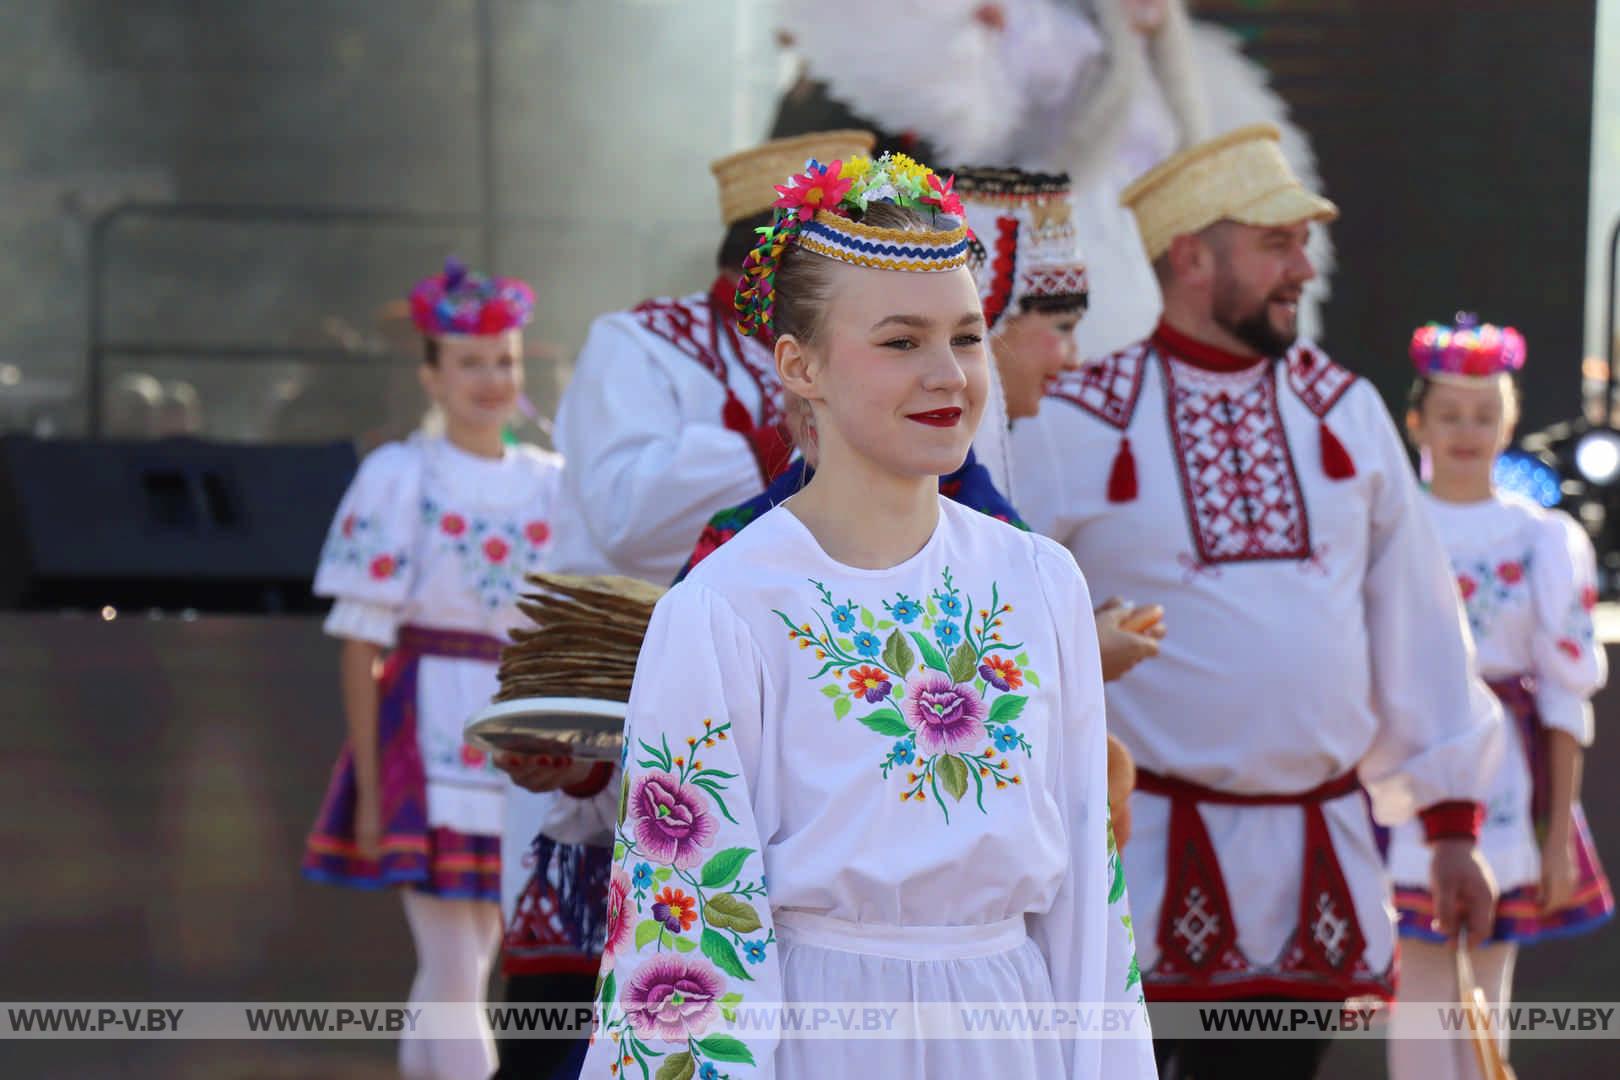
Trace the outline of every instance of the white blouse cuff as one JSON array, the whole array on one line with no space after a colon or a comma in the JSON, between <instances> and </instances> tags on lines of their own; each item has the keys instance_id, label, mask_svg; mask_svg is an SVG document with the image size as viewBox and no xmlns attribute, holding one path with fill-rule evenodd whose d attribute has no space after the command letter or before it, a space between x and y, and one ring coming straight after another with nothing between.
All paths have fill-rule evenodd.
<instances>
[{"instance_id":1,"label":"white blouse cuff","mask_svg":"<svg viewBox=\"0 0 1620 1080\"><path fill-rule=\"evenodd\" d=\"M1536 695L1538 711L1543 727L1567 732L1583 747L1591 746L1595 735L1593 710L1589 701L1554 684L1538 686Z\"/></svg>"},{"instance_id":2,"label":"white blouse cuff","mask_svg":"<svg viewBox=\"0 0 1620 1080\"><path fill-rule=\"evenodd\" d=\"M330 636L360 640L386 647L394 646L400 620L397 610L392 607L339 597L334 603L323 625L324 632Z\"/></svg>"}]
</instances>

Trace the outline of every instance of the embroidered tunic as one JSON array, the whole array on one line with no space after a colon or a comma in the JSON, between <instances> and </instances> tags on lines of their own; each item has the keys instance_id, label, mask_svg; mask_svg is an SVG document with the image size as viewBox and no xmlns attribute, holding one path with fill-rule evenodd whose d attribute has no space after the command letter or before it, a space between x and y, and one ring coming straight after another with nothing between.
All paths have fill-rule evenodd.
<instances>
[{"instance_id":1,"label":"embroidered tunic","mask_svg":"<svg viewBox=\"0 0 1620 1080\"><path fill-rule=\"evenodd\" d=\"M468 633L504 641L508 630L524 621L515 604L525 573L538 567L552 540L551 514L562 468L557 456L530 446L509 447L500 461L470 455L441 438L415 435L405 442L388 444L367 455L340 506L322 554L313 591L336 600L324 626L329 634L392 646L402 626ZM500 834L505 778L463 742L462 729L469 715L490 701L497 688L494 660L431 655L422 657L417 678L416 727L427 784L427 824L475 834Z\"/></svg>"},{"instance_id":2,"label":"embroidered tunic","mask_svg":"<svg viewBox=\"0 0 1620 1080\"><path fill-rule=\"evenodd\" d=\"M1480 673L1496 687L1528 677L1538 726L1568 732L1581 746L1590 746L1594 731L1590 698L1607 680L1606 656L1595 640L1591 611L1596 605L1595 558L1590 541L1571 518L1515 496L1497 496L1479 503L1455 504L1425 496L1424 501L1449 556L1459 594L1477 645ZM1513 891L1540 884L1540 850L1532 818L1532 769L1525 741L1516 730L1504 734L1505 753L1491 777L1480 844L1503 893L1497 927L1510 922L1516 936L1533 936L1524 921L1540 919L1539 902L1525 894L1520 905ZM1428 889L1428 864L1420 830L1405 824L1392 832L1389 861L1403 907L1408 894ZM1607 884L1592 876L1590 901L1607 894Z\"/></svg>"},{"instance_id":3,"label":"embroidered tunic","mask_svg":"<svg viewBox=\"0 0 1620 1080\"><path fill-rule=\"evenodd\" d=\"M1241 797L1313 793L1297 805L1245 805L1205 799L1172 829L1174 797L1140 790L1133 796L1133 835L1125 853L1149 998L1266 995L1332 998L1354 992L1389 993L1393 938L1387 882L1352 770L1368 788L1377 818L1392 824L1440 802L1481 797L1481 762L1492 761L1499 722L1490 693L1470 675L1471 655L1440 546L1421 504L1403 448L1377 392L1304 343L1283 358L1234 363L1162 327L1154 338L1067 376L1036 417L1013 430L1014 473L1031 526L1059 540L1074 554L1098 596L1163 604L1169 631L1159 657L1109 686L1110 724L1147 773ZM1190 826L1213 847L1169 848Z\"/></svg>"},{"instance_id":4,"label":"embroidered tunic","mask_svg":"<svg viewBox=\"0 0 1620 1080\"><path fill-rule=\"evenodd\" d=\"M1101 680L1087 585L1061 547L941 498L939 527L918 554L890 570L857 570L832 561L786 507L772 509L704 562L658 604L640 660L629 710L624 788L573 806L614 833L602 999L609 1008L581 1075L589 1077L659 1072L794 1077L862 1075L1152 1077L1149 1035L1117 1040L785 1040L726 1025L739 1011L785 1002L1140 1002L1124 886L1109 838Z\"/></svg>"}]
</instances>

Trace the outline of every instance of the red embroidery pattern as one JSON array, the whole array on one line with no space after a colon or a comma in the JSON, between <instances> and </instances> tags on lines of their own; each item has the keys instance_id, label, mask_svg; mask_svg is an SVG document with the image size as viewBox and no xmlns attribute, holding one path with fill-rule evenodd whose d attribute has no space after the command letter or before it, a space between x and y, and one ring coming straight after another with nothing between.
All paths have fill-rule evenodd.
<instances>
[{"instance_id":1,"label":"red embroidery pattern","mask_svg":"<svg viewBox=\"0 0 1620 1080\"><path fill-rule=\"evenodd\" d=\"M1322 810L1323 802L1354 791L1354 777L1343 776L1299 796L1231 796L1148 773L1139 773L1139 790L1170 798L1170 816L1165 888L1156 936L1160 954L1155 966L1145 974L1145 992L1149 1001L1184 1001L1267 995L1333 1000L1366 994L1390 1000L1393 996L1393 969L1374 974L1365 961L1366 940ZM1298 805L1303 815L1303 865L1296 928L1279 957L1270 963L1252 961L1239 949L1231 904L1220 866L1198 808L1201 802L1246 805Z\"/></svg>"},{"instance_id":2,"label":"red embroidery pattern","mask_svg":"<svg viewBox=\"0 0 1620 1080\"><path fill-rule=\"evenodd\" d=\"M1299 344L1290 350L1286 358L1288 383L1293 391L1318 419L1322 419L1337 403L1358 378L1351 372L1308 345Z\"/></svg>"},{"instance_id":3,"label":"red embroidery pattern","mask_svg":"<svg viewBox=\"0 0 1620 1080\"><path fill-rule=\"evenodd\" d=\"M757 341L740 337L721 305L721 283L701 301L662 298L647 300L631 312L645 330L663 339L699 363L720 382L728 397L719 420L728 428L747 438L767 484L788 464L790 446L786 429L782 389L775 375L774 366L750 356L750 350L765 351ZM761 415L757 425L736 394L731 384L730 367L720 346L722 332L731 343L731 352L756 386L761 402Z\"/></svg>"},{"instance_id":4,"label":"red embroidery pattern","mask_svg":"<svg viewBox=\"0 0 1620 1080\"><path fill-rule=\"evenodd\" d=\"M1353 906L1353 900L1333 848L1326 821L1319 802L1304 806L1305 827L1304 862L1299 918L1293 942L1283 955L1281 971L1330 978L1366 979L1372 975L1364 960L1366 941Z\"/></svg>"},{"instance_id":5,"label":"red embroidery pattern","mask_svg":"<svg viewBox=\"0 0 1620 1080\"><path fill-rule=\"evenodd\" d=\"M1018 220L1014 217L1005 216L997 218L997 228L989 288L983 298L984 314L987 325L994 327L1004 312L1012 291L1017 255Z\"/></svg>"},{"instance_id":6,"label":"red embroidery pattern","mask_svg":"<svg viewBox=\"0 0 1620 1080\"><path fill-rule=\"evenodd\" d=\"M1066 401L1121 431L1127 428L1133 416L1141 390L1148 352L1147 344L1141 344L1103 358L1087 362L1078 370L1064 373L1048 396Z\"/></svg>"},{"instance_id":7,"label":"red embroidery pattern","mask_svg":"<svg viewBox=\"0 0 1620 1080\"><path fill-rule=\"evenodd\" d=\"M1248 388L1234 395L1207 385L1189 385L1176 364L1165 357L1162 362L1171 437L1196 550L1204 563L1311 558L1312 552L1307 510L1278 407L1275 366L1270 365Z\"/></svg>"},{"instance_id":8,"label":"red embroidery pattern","mask_svg":"<svg viewBox=\"0 0 1620 1080\"><path fill-rule=\"evenodd\" d=\"M1059 267L1037 268L1025 271L1021 276L1025 295L1049 296L1085 294L1089 292L1087 271L1081 266L1065 266Z\"/></svg>"},{"instance_id":9,"label":"red embroidery pattern","mask_svg":"<svg viewBox=\"0 0 1620 1080\"><path fill-rule=\"evenodd\" d=\"M1172 797L1168 847L1168 876L1157 936L1160 958L1152 974L1163 979L1207 978L1219 972L1245 971L1250 965L1237 946L1237 932L1224 879L1196 803L1192 799Z\"/></svg>"}]
</instances>

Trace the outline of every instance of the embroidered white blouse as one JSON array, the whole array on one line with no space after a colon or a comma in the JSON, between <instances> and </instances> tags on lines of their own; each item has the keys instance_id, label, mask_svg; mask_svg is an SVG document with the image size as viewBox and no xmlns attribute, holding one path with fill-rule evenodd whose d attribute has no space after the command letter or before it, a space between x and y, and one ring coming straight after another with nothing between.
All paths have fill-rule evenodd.
<instances>
[{"instance_id":1,"label":"embroidered white blouse","mask_svg":"<svg viewBox=\"0 0 1620 1080\"><path fill-rule=\"evenodd\" d=\"M509 447L498 461L463 452L443 438L417 434L404 442L387 444L366 456L339 507L321 557L313 591L335 600L324 627L329 634L391 647L402 625L474 633L505 640L507 631L525 621L515 605L525 573L538 567L552 540L551 513L560 479L560 458L532 446ZM504 778L462 741L462 728L470 715L489 701L496 691L495 663L476 659L424 656L418 672L418 735L428 779L429 824L480 834L500 833Z\"/></svg>"},{"instance_id":2,"label":"embroidered white blouse","mask_svg":"<svg viewBox=\"0 0 1620 1080\"><path fill-rule=\"evenodd\" d=\"M1500 495L1479 503L1461 504L1423 497L1449 557L1459 595L1476 643L1481 674L1490 681L1529 675L1534 681L1537 710L1544 726L1569 733L1584 747L1593 741L1592 695L1606 683L1606 654L1595 641L1592 612L1597 600L1595 556L1589 539L1573 519L1515 496ZM1530 798L1528 764L1520 736L1505 717L1504 754L1492 776L1480 846L1503 889L1540 881L1540 857L1529 815ZM1427 887L1427 854L1420 830L1410 826L1396 830L1391 842L1390 863L1396 882Z\"/></svg>"},{"instance_id":3,"label":"embroidered white blouse","mask_svg":"<svg viewBox=\"0 0 1620 1080\"><path fill-rule=\"evenodd\" d=\"M856 570L833 561L787 508L772 509L660 601L641 654L629 711L624 789L572 805L614 831L614 857L601 997L608 1010L581 1075L650 1074L800 1077L854 1075L1152 1077L1149 1032L1130 1040L785 1040L728 1025L740 1012L782 1002L1141 1002L1123 879L1109 838L1100 669L1087 585L1062 548L941 499L939 527L918 554L890 570Z\"/></svg>"}]
</instances>

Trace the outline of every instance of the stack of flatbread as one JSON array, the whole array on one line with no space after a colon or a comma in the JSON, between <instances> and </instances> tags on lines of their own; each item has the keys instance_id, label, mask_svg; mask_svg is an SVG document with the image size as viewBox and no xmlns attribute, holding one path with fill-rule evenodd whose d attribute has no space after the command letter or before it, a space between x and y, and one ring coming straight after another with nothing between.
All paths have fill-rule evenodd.
<instances>
[{"instance_id":1,"label":"stack of flatbread","mask_svg":"<svg viewBox=\"0 0 1620 1080\"><path fill-rule=\"evenodd\" d=\"M533 590L520 598L519 607L535 625L511 631L512 644L504 648L499 666L497 702L539 698L590 698L627 703L638 655L656 602L667 590L629 577L589 577L536 573L525 578Z\"/></svg>"}]
</instances>

